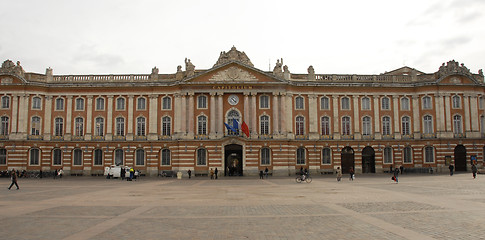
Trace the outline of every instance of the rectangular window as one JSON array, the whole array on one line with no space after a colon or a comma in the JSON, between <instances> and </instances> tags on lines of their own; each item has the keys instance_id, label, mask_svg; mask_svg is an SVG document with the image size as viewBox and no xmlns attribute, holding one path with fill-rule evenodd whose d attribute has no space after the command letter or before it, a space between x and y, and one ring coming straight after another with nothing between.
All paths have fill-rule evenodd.
<instances>
[{"instance_id":1,"label":"rectangular window","mask_svg":"<svg viewBox=\"0 0 485 240\"><path fill-rule=\"evenodd\" d=\"M330 148L324 148L322 152L322 164L331 164L331 152Z\"/></svg>"},{"instance_id":2,"label":"rectangular window","mask_svg":"<svg viewBox=\"0 0 485 240\"><path fill-rule=\"evenodd\" d=\"M30 154L30 165L39 165L40 154L40 150L38 149L31 149Z\"/></svg>"},{"instance_id":3,"label":"rectangular window","mask_svg":"<svg viewBox=\"0 0 485 240\"><path fill-rule=\"evenodd\" d=\"M402 161L405 163L412 163L412 151L411 147L405 147L403 151L403 156L404 160Z\"/></svg>"},{"instance_id":4,"label":"rectangular window","mask_svg":"<svg viewBox=\"0 0 485 240\"><path fill-rule=\"evenodd\" d=\"M206 165L206 150L204 149L198 149L197 152L197 165Z\"/></svg>"},{"instance_id":5,"label":"rectangular window","mask_svg":"<svg viewBox=\"0 0 485 240\"><path fill-rule=\"evenodd\" d=\"M103 159L103 151L100 149L96 149L94 152L94 165L98 166L102 165Z\"/></svg>"},{"instance_id":6,"label":"rectangular window","mask_svg":"<svg viewBox=\"0 0 485 240\"><path fill-rule=\"evenodd\" d=\"M32 100L32 109L36 109L37 110L41 109L41 98L39 97L34 97Z\"/></svg>"},{"instance_id":7,"label":"rectangular window","mask_svg":"<svg viewBox=\"0 0 485 240\"><path fill-rule=\"evenodd\" d=\"M104 110L104 107L105 103L104 98L100 97L96 99L96 110Z\"/></svg>"},{"instance_id":8,"label":"rectangular window","mask_svg":"<svg viewBox=\"0 0 485 240\"><path fill-rule=\"evenodd\" d=\"M269 96L264 95L260 97L260 108L263 109L268 109L269 107Z\"/></svg>"},{"instance_id":9,"label":"rectangular window","mask_svg":"<svg viewBox=\"0 0 485 240\"><path fill-rule=\"evenodd\" d=\"M137 100L137 109L140 110L145 110L146 108L146 99L142 97L139 97Z\"/></svg>"},{"instance_id":10,"label":"rectangular window","mask_svg":"<svg viewBox=\"0 0 485 240\"><path fill-rule=\"evenodd\" d=\"M433 147L426 147L425 150L425 163L433 163L434 161L434 151Z\"/></svg>"},{"instance_id":11,"label":"rectangular window","mask_svg":"<svg viewBox=\"0 0 485 240\"><path fill-rule=\"evenodd\" d=\"M270 163L270 149L268 148L264 148L262 149L261 150L261 165L269 165Z\"/></svg>"},{"instance_id":12,"label":"rectangular window","mask_svg":"<svg viewBox=\"0 0 485 240\"><path fill-rule=\"evenodd\" d=\"M206 109L207 107L207 97L205 96L199 96L198 99L198 109Z\"/></svg>"},{"instance_id":13,"label":"rectangular window","mask_svg":"<svg viewBox=\"0 0 485 240\"><path fill-rule=\"evenodd\" d=\"M61 165L62 163L62 150L60 149L54 149L53 152L53 165Z\"/></svg>"},{"instance_id":14,"label":"rectangular window","mask_svg":"<svg viewBox=\"0 0 485 240\"><path fill-rule=\"evenodd\" d=\"M4 148L0 148L0 165L6 165L7 161L7 150Z\"/></svg>"},{"instance_id":15,"label":"rectangular window","mask_svg":"<svg viewBox=\"0 0 485 240\"><path fill-rule=\"evenodd\" d=\"M82 165L82 150L79 149L75 149L73 153L74 155L73 165L78 166Z\"/></svg>"},{"instance_id":16,"label":"rectangular window","mask_svg":"<svg viewBox=\"0 0 485 240\"><path fill-rule=\"evenodd\" d=\"M170 165L170 150L166 149L164 149L162 150L161 159L162 157L161 161L161 165L168 166Z\"/></svg>"},{"instance_id":17,"label":"rectangular window","mask_svg":"<svg viewBox=\"0 0 485 240\"><path fill-rule=\"evenodd\" d=\"M321 109L324 110L328 110L330 109L329 104L329 98L327 97L322 97L321 100Z\"/></svg>"},{"instance_id":18,"label":"rectangular window","mask_svg":"<svg viewBox=\"0 0 485 240\"><path fill-rule=\"evenodd\" d=\"M347 97L343 97L341 100L341 106L342 110L350 110L350 99Z\"/></svg>"},{"instance_id":19,"label":"rectangular window","mask_svg":"<svg viewBox=\"0 0 485 240\"><path fill-rule=\"evenodd\" d=\"M384 163L391 164L393 163L392 154L392 149L390 147L386 147L385 149L384 147Z\"/></svg>"}]
</instances>

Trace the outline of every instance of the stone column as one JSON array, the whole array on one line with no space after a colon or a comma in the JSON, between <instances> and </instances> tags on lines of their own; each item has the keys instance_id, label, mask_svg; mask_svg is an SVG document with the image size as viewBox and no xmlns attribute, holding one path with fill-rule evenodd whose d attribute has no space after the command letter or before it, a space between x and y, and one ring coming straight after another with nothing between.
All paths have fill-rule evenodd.
<instances>
[{"instance_id":1,"label":"stone column","mask_svg":"<svg viewBox=\"0 0 485 240\"><path fill-rule=\"evenodd\" d=\"M17 138L15 139L27 139L27 132L28 120L29 100L29 96L30 95L24 94L20 96L19 109L18 108L19 116L18 114Z\"/></svg>"},{"instance_id":2,"label":"stone column","mask_svg":"<svg viewBox=\"0 0 485 240\"><path fill-rule=\"evenodd\" d=\"M276 137L280 134L278 133L279 129L279 121L278 102L278 94L280 93L274 92L273 95L273 100L271 105L272 111L272 115L273 124L272 128L273 136Z\"/></svg>"},{"instance_id":3,"label":"stone column","mask_svg":"<svg viewBox=\"0 0 485 240\"><path fill-rule=\"evenodd\" d=\"M217 123L216 121L218 132L218 138L223 137L224 135L224 123L223 104L223 92L219 92L217 93L218 97L218 101L217 103L218 107L217 111L218 109Z\"/></svg>"},{"instance_id":4,"label":"stone column","mask_svg":"<svg viewBox=\"0 0 485 240\"><path fill-rule=\"evenodd\" d=\"M216 102L215 97L216 93L215 92L211 92L210 95L210 120L209 118L210 126L210 132L209 136L212 140L213 139L216 137L217 128L216 130Z\"/></svg>"},{"instance_id":5,"label":"stone column","mask_svg":"<svg viewBox=\"0 0 485 240\"><path fill-rule=\"evenodd\" d=\"M438 135L442 135L445 131L445 116L444 109L441 107L444 107L443 101L443 97L440 95L436 94L435 97L435 111L437 118L437 133Z\"/></svg>"},{"instance_id":6,"label":"stone column","mask_svg":"<svg viewBox=\"0 0 485 240\"><path fill-rule=\"evenodd\" d=\"M181 115L182 117L178 120L181 121L181 133L184 139L187 135L187 123L188 119L187 112L187 103L186 94L188 93L183 93L181 96L180 105L181 111Z\"/></svg>"},{"instance_id":7,"label":"stone column","mask_svg":"<svg viewBox=\"0 0 485 240\"><path fill-rule=\"evenodd\" d=\"M294 138L294 134L293 130L295 129L293 125L294 116L293 115L293 94L291 93L287 93L286 98L286 121L286 126L288 134L287 133L287 138L290 139Z\"/></svg>"},{"instance_id":8,"label":"stone column","mask_svg":"<svg viewBox=\"0 0 485 240\"><path fill-rule=\"evenodd\" d=\"M281 133L284 138L287 134L286 116L287 109L286 111L287 106L285 102L286 98L286 93L281 93L280 102L281 115L280 122Z\"/></svg>"},{"instance_id":9,"label":"stone column","mask_svg":"<svg viewBox=\"0 0 485 240\"><path fill-rule=\"evenodd\" d=\"M470 116L471 124L471 130L476 137L480 137L479 130L479 121L480 117L478 111L478 99L479 99L477 95L474 95L470 96L471 100L470 100L471 118Z\"/></svg>"},{"instance_id":10,"label":"stone column","mask_svg":"<svg viewBox=\"0 0 485 240\"><path fill-rule=\"evenodd\" d=\"M318 95L312 94L308 96L308 100L309 104L308 103L309 121L309 139L314 140L319 139L318 128L317 100L316 102L317 96Z\"/></svg>"},{"instance_id":11,"label":"stone column","mask_svg":"<svg viewBox=\"0 0 485 240\"><path fill-rule=\"evenodd\" d=\"M113 104L114 96L112 95L108 95L107 98L108 98L107 109L107 121L106 126L107 124L106 132L107 130L106 138L104 139L111 141L112 139L112 128L113 110Z\"/></svg>"},{"instance_id":12,"label":"stone column","mask_svg":"<svg viewBox=\"0 0 485 240\"><path fill-rule=\"evenodd\" d=\"M464 133L467 133L471 131L470 118L470 97L467 93L467 95L463 96L464 104L464 111L465 117L461 119L464 125Z\"/></svg>"},{"instance_id":13,"label":"stone column","mask_svg":"<svg viewBox=\"0 0 485 240\"><path fill-rule=\"evenodd\" d=\"M187 138L192 139L194 138L194 123L196 120L194 117L194 92L190 92L189 95L188 118L187 116L188 122L188 134Z\"/></svg>"},{"instance_id":14,"label":"stone column","mask_svg":"<svg viewBox=\"0 0 485 240\"><path fill-rule=\"evenodd\" d=\"M149 95L149 121L149 126L147 138L149 140L155 141L153 140L158 140L158 125L159 121L158 114L158 95L154 94L153 95Z\"/></svg>"},{"instance_id":15,"label":"stone column","mask_svg":"<svg viewBox=\"0 0 485 240\"><path fill-rule=\"evenodd\" d=\"M19 115L19 99L18 101L19 96L17 95L12 95L12 115L10 123L10 128L11 135L15 136L16 135L18 131L17 128L17 123ZM22 107L21 105L20 107Z\"/></svg>"},{"instance_id":16,"label":"stone column","mask_svg":"<svg viewBox=\"0 0 485 240\"><path fill-rule=\"evenodd\" d=\"M332 96L333 116L333 124L334 122L333 131L334 139L338 140L340 139L339 114L339 96Z\"/></svg>"},{"instance_id":17,"label":"stone column","mask_svg":"<svg viewBox=\"0 0 485 240\"><path fill-rule=\"evenodd\" d=\"M130 95L128 96L127 107L126 105L128 112L127 127L127 131L126 140L131 141L135 140L134 139L136 128L134 128L135 124L136 124L134 118L134 108L136 107L134 104L134 95Z\"/></svg>"},{"instance_id":18,"label":"stone column","mask_svg":"<svg viewBox=\"0 0 485 240\"><path fill-rule=\"evenodd\" d=\"M375 139L382 139L382 134L380 131L380 113L379 96L373 96L374 110L374 135Z\"/></svg>"},{"instance_id":19,"label":"stone column","mask_svg":"<svg viewBox=\"0 0 485 240\"><path fill-rule=\"evenodd\" d=\"M251 104L253 111L251 114L251 121L250 128L251 138L256 139L258 136L259 131L258 130L258 124L257 107L257 92L252 92L251 95Z\"/></svg>"},{"instance_id":20,"label":"stone column","mask_svg":"<svg viewBox=\"0 0 485 240\"><path fill-rule=\"evenodd\" d=\"M361 135L360 128L361 121L360 117L359 96L357 95L353 95L352 98L353 104L354 118L354 139L358 140L361 139L362 133Z\"/></svg>"},{"instance_id":21,"label":"stone column","mask_svg":"<svg viewBox=\"0 0 485 240\"><path fill-rule=\"evenodd\" d=\"M84 140L92 140L92 120L93 102L93 96L89 95L88 97L87 95L87 114L85 124L86 122L85 129L86 129L85 131Z\"/></svg>"},{"instance_id":22,"label":"stone column","mask_svg":"<svg viewBox=\"0 0 485 240\"><path fill-rule=\"evenodd\" d=\"M419 101L419 96L415 95L413 95L412 98L412 102L413 122L413 129L414 139L418 139L421 138L421 128L420 130L421 122L420 110Z\"/></svg>"},{"instance_id":23,"label":"stone column","mask_svg":"<svg viewBox=\"0 0 485 240\"><path fill-rule=\"evenodd\" d=\"M250 124L250 117L249 96L250 92L245 91L244 93L243 91L244 98L243 103L244 101L244 107L243 105L244 111L243 115L244 114L243 118L245 123L248 124ZM242 121L241 123L241 130L242 128ZM241 135L244 136L245 136L245 134ZM248 126L249 128L249 125ZM242 133L242 130L241 131Z\"/></svg>"},{"instance_id":24,"label":"stone column","mask_svg":"<svg viewBox=\"0 0 485 240\"><path fill-rule=\"evenodd\" d=\"M392 96L393 102L393 109L394 127L394 135L395 139L401 139L400 124L399 105L399 96L394 96L396 95Z\"/></svg>"},{"instance_id":25,"label":"stone column","mask_svg":"<svg viewBox=\"0 0 485 240\"><path fill-rule=\"evenodd\" d=\"M176 138L180 138L181 134L181 124L183 120L182 118L181 109L181 97L180 93L176 93L175 95L174 93L174 110L173 108L174 114L174 137Z\"/></svg>"},{"instance_id":26,"label":"stone column","mask_svg":"<svg viewBox=\"0 0 485 240\"><path fill-rule=\"evenodd\" d=\"M452 122L451 111L450 100L450 96L451 95L447 94L445 95L444 96L445 100L444 103L444 107L446 119L446 132L452 133Z\"/></svg>"},{"instance_id":27,"label":"stone column","mask_svg":"<svg viewBox=\"0 0 485 240\"><path fill-rule=\"evenodd\" d=\"M45 96L44 111L44 117L43 121L44 127L43 135L43 139L49 141L51 138L51 127L52 123L51 119L52 115L52 96Z\"/></svg>"},{"instance_id":28,"label":"stone column","mask_svg":"<svg viewBox=\"0 0 485 240\"><path fill-rule=\"evenodd\" d=\"M64 140L71 140L72 134L72 116L73 100L73 96L67 96L66 99L67 99L66 110L66 119L65 124L66 122L65 129Z\"/></svg>"}]
</instances>

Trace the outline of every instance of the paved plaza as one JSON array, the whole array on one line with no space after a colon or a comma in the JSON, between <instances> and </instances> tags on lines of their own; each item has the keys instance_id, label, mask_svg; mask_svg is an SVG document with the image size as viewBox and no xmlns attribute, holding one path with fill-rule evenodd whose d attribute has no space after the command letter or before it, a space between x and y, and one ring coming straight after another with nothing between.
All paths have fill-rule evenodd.
<instances>
[{"instance_id":1,"label":"paved plaza","mask_svg":"<svg viewBox=\"0 0 485 240\"><path fill-rule=\"evenodd\" d=\"M144 178L131 182L99 177L66 177L62 179L19 179L20 190L6 190L10 183L8 178L0 179L3 188L0 192L0 232L4 239L212 239L427 239L485 239L485 175L480 175L474 180L470 173L452 175L401 175L398 184L393 183L388 174L366 175L357 175L355 182L344 178L338 183L333 176L315 176L312 183L296 183L294 178L272 178L261 180L256 177L221 178L217 180L210 180L205 177L178 180L173 178Z\"/></svg>"}]
</instances>

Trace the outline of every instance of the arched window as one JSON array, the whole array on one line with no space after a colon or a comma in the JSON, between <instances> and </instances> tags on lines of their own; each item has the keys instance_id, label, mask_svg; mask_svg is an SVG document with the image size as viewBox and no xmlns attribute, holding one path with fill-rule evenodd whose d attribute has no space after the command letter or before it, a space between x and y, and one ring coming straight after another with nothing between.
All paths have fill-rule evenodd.
<instances>
[{"instance_id":1,"label":"arched window","mask_svg":"<svg viewBox=\"0 0 485 240\"><path fill-rule=\"evenodd\" d=\"M103 151L100 149L95 149L94 152L94 164L95 166L99 166L103 165Z\"/></svg>"},{"instance_id":2,"label":"arched window","mask_svg":"<svg viewBox=\"0 0 485 240\"><path fill-rule=\"evenodd\" d=\"M432 146L429 146L425 147L425 163L434 163L434 148Z\"/></svg>"},{"instance_id":3,"label":"arched window","mask_svg":"<svg viewBox=\"0 0 485 240\"><path fill-rule=\"evenodd\" d=\"M228 122L227 124L232 127L232 128L236 130L236 132L229 130L228 131L228 135L239 135L239 129L238 125L236 128L234 120L238 122L239 124L240 117L239 113L235 110L231 110L228 114Z\"/></svg>"},{"instance_id":4,"label":"arched window","mask_svg":"<svg viewBox=\"0 0 485 240\"><path fill-rule=\"evenodd\" d=\"M198 135L207 135L207 117L205 116L198 116L197 126L198 128Z\"/></svg>"},{"instance_id":5,"label":"arched window","mask_svg":"<svg viewBox=\"0 0 485 240\"><path fill-rule=\"evenodd\" d=\"M122 97L118 97L116 100L116 110L124 110L125 108L125 99Z\"/></svg>"},{"instance_id":6,"label":"arched window","mask_svg":"<svg viewBox=\"0 0 485 240\"><path fill-rule=\"evenodd\" d=\"M412 148L410 146L406 146L403 150L403 162L406 163L412 163Z\"/></svg>"},{"instance_id":7,"label":"arched window","mask_svg":"<svg viewBox=\"0 0 485 240\"><path fill-rule=\"evenodd\" d=\"M384 110L389 110L390 108L390 99L387 97L383 97L381 100L381 109Z\"/></svg>"},{"instance_id":8,"label":"arched window","mask_svg":"<svg viewBox=\"0 0 485 240\"><path fill-rule=\"evenodd\" d=\"M124 136L125 128L125 119L122 117L117 117L116 120L116 136Z\"/></svg>"},{"instance_id":9,"label":"arched window","mask_svg":"<svg viewBox=\"0 0 485 240\"><path fill-rule=\"evenodd\" d=\"M350 122L350 118L349 116L346 116L342 117L342 135L350 135L351 133Z\"/></svg>"},{"instance_id":10,"label":"arched window","mask_svg":"<svg viewBox=\"0 0 485 240\"><path fill-rule=\"evenodd\" d=\"M2 109L8 109L10 106L10 97L8 96L2 96L1 100L2 104L1 105Z\"/></svg>"},{"instance_id":11,"label":"arched window","mask_svg":"<svg viewBox=\"0 0 485 240\"><path fill-rule=\"evenodd\" d=\"M410 105L409 98L405 97L404 97L402 98L401 99L401 110L410 110Z\"/></svg>"},{"instance_id":12,"label":"arched window","mask_svg":"<svg viewBox=\"0 0 485 240\"><path fill-rule=\"evenodd\" d=\"M53 156L52 162L53 160L53 165L62 165L62 150L58 148L54 149L52 153L53 154L52 158Z\"/></svg>"},{"instance_id":13,"label":"arched window","mask_svg":"<svg viewBox=\"0 0 485 240\"><path fill-rule=\"evenodd\" d=\"M142 97L138 97L137 100L137 110L146 110L146 98Z\"/></svg>"},{"instance_id":14,"label":"arched window","mask_svg":"<svg viewBox=\"0 0 485 240\"><path fill-rule=\"evenodd\" d=\"M461 108L461 100L460 96L456 95L455 94L452 98L452 108L457 109Z\"/></svg>"},{"instance_id":15,"label":"arched window","mask_svg":"<svg viewBox=\"0 0 485 240\"><path fill-rule=\"evenodd\" d=\"M146 122L144 117L138 117L137 120L137 136L145 136L146 134Z\"/></svg>"},{"instance_id":16,"label":"arched window","mask_svg":"<svg viewBox=\"0 0 485 240\"><path fill-rule=\"evenodd\" d=\"M32 148L31 150L30 148L30 165L39 165L40 154L40 150L36 148Z\"/></svg>"},{"instance_id":17,"label":"arched window","mask_svg":"<svg viewBox=\"0 0 485 240\"><path fill-rule=\"evenodd\" d=\"M368 116L364 116L362 120L362 135L366 136L370 136L372 132L371 123L371 118Z\"/></svg>"},{"instance_id":18,"label":"arched window","mask_svg":"<svg viewBox=\"0 0 485 240\"><path fill-rule=\"evenodd\" d=\"M0 165L6 165L7 163L7 150L4 148L0 148Z\"/></svg>"},{"instance_id":19,"label":"arched window","mask_svg":"<svg viewBox=\"0 0 485 240\"><path fill-rule=\"evenodd\" d=\"M100 117L97 117L95 120L95 135L98 136L104 136L104 118Z\"/></svg>"},{"instance_id":20,"label":"arched window","mask_svg":"<svg viewBox=\"0 0 485 240\"><path fill-rule=\"evenodd\" d=\"M261 95L263 96L260 96L260 109L268 109L269 107L269 96L265 95Z\"/></svg>"},{"instance_id":21,"label":"arched window","mask_svg":"<svg viewBox=\"0 0 485 240\"><path fill-rule=\"evenodd\" d=\"M453 117L453 128L454 134L461 134L463 133L462 126L462 117L460 115L456 115L454 116Z\"/></svg>"},{"instance_id":22,"label":"arched window","mask_svg":"<svg viewBox=\"0 0 485 240\"><path fill-rule=\"evenodd\" d=\"M269 116L264 115L260 117L260 134L263 135L268 135L269 133Z\"/></svg>"},{"instance_id":23,"label":"arched window","mask_svg":"<svg viewBox=\"0 0 485 240\"><path fill-rule=\"evenodd\" d=\"M9 117L6 116L2 116L0 119L0 135L9 135Z\"/></svg>"},{"instance_id":24,"label":"arched window","mask_svg":"<svg viewBox=\"0 0 485 240\"><path fill-rule=\"evenodd\" d=\"M55 118L55 136L63 136L63 118L59 117Z\"/></svg>"},{"instance_id":25,"label":"arched window","mask_svg":"<svg viewBox=\"0 0 485 240\"><path fill-rule=\"evenodd\" d=\"M136 158L135 165L140 166L145 165L145 151L142 149L137 149L135 154L136 156Z\"/></svg>"},{"instance_id":26,"label":"arched window","mask_svg":"<svg viewBox=\"0 0 485 240\"><path fill-rule=\"evenodd\" d=\"M73 164L74 166L78 166L82 165L82 150L80 149L74 149L73 154Z\"/></svg>"},{"instance_id":27,"label":"arched window","mask_svg":"<svg viewBox=\"0 0 485 240\"><path fill-rule=\"evenodd\" d=\"M323 148L322 151L322 164L331 164L331 149L329 148Z\"/></svg>"},{"instance_id":28,"label":"arched window","mask_svg":"<svg viewBox=\"0 0 485 240\"><path fill-rule=\"evenodd\" d=\"M171 157L170 150L168 149L162 149L161 152L161 165L166 166L172 165L171 164Z\"/></svg>"},{"instance_id":29,"label":"arched window","mask_svg":"<svg viewBox=\"0 0 485 240\"><path fill-rule=\"evenodd\" d=\"M305 165L306 161L305 148L301 147L297 149L297 154L296 158L297 160L296 164L299 165Z\"/></svg>"},{"instance_id":30,"label":"arched window","mask_svg":"<svg viewBox=\"0 0 485 240\"><path fill-rule=\"evenodd\" d=\"M298 135L304 135L305 133L305 125L304 120L305 120L303 116L297 116L296 119L295 123L296 125L295 134Z\"/></svg>"},{"instance_id":31,"label":"arched window","mask_svg":"<svg viewBox=\"0 0 485 240\"><path fill-rule=\"evenodd\" d=\"M433 129L433 123L432 116L428 115L427 115L423 117L423 130L424 134L432 134L434 132Z\"/></svg>"},{"instance_id":32,"label":"arched window","mask_svg":"<svg viewBox=\"0 0 485 240\"><path fill-rule=\"evenodd\" d=\"M42 103L42 99L39 97L33 97L32 102L32 109L36 109L37 110L41 109Z\"/></svg>"},{"instance_id":33,"label":"arched window","mask_svg":"<svg viewBox=\"0 0 485 240\"><path fill-rule=\"evenodd\" d=\"M82 98L76 98L75 102L76 106L75 104L76 107L74 108L78 111L80 111L84 110L84 99Z\"/></svg>"},{"instance_id":34,"label":"arched window","mask_svg":"<svg viewBox=\"0 0 485 240\"><path fill-rule=\"evenodd\" d=\"M64 110L64 99L60 97L55 99L57 100L55 101L56 105L56 110Z\"/></svg>"},{"instance_id":35,"label":"arched window","mask_svg":"<svg viewBox=\"0 0 485 240\"><path fill-rule=\"evenodd\" d=\"M99 97L97 98L96 99L96 110L104 110L105 106L105 101L103 97Z\"/></svg>"},{"instance_id":36,"label":"arched window","mask_svg":"<svg viewBox=\"0 0 485 240\"><path fill-rule=\"evenodd\" d=\"M123 165L124 159L124 151L121 149L116 149L115 152L115 165L120 166L118 165Z\"/></svg>"},{"instance_id":37,"label":"arched window","mask_svg":"<svg viewBox=\"0 0 485 240\"><path fill-rule=\"evenodd\" d=\"M105 106L105 101L103 97L99 97L97 98L96 99L96 110L104 110Z\"/></svg>"},{"instance_id":38,"label":"arched window","mask_svg":"<svg viewBox=\"0 0 485 240\"><path fill-rule=\"evenodd\" d=\"M350 99L347 97L342 97L341 100L341 109L344 110L350 110Z\"/></svg>"},{"instance_id":39,"label":"arched window","mask_svg":"<svg viewBox=\"0 0 485 240\"><path fill-rule=\"evenodd\" d=\"M171 118L168 116L166 116L162 118L162 135L165 136L170 136L171 134Z\"/></svg>"},{"instance_id":40,"label":"arched window","mask_svg":"<svg viewBox=\"0 0 485 240\"><path fill-rule=\"evenodd\" d=\"M392 148L390 147L385 147L384 150L384 163L388 164L392 164L393 162L392 152Z\"/></svg>"},{"instance_id":41,"label":"arched window","mask_svg":"<svg viewBox=\"0 0 485 240\"><path fill-rule=\"evenodd\" d=\"M363 97L362 100L362 110L370 110L371 108L370 102L370 98L368 97Z\"/></svg>"},{"instance_id":42,"label":"arched window","mask_svg":"<svg viewBox=\"0 0 485 240\"><path fill-rule=\"evenodd\" d=\"M170 110L171 108L171 98L167 96L165 97L163 97L162 100L162 109L165 110Z\"/></svg>"},{"instance_id":43,"label":"arched window","mask_svg":"<svg viewBox=\"0 0 485 240\"><path fill-rule=\"evenodd\" d=\"M206 109L207 107L207 96L203 95L199 95L201 96L198 96L198 100L197 103L198 109Z\"/></svg>"},{"instance_id":44,"label":"arched window","mask_svg":"<svg viewBox=\"0 0 485 240\"><path fill-rule=\"evenodd\" d=\"M261 165L270 165L271 159L270 160L271 152L269 148L262 148L261 151Z\"/></svg>"},{"instance_id":45,"label":"arched window","mask_svg":"<svg viewBox=\"0 0 485 240\"><path fill-rule=\"evenodd\" d=\"M324 110L329 110L330 108L330 102L328 97L322 97L321 100L321 109Z\"/></svg>"},{"instance_id":46,"label":"arched window","mask_svg":"<svg viewBox=\"0 0 485 240\"><path fill-rule=\"evenodd\" d=\"M79 117L75 118L75 136L83 136L83 130L84 128L83 119L82 117Z\"/></svg>"},{"instance_id":47,"label":"arched window","mask_svg":"<svg viewBox=\"0 0 485 240\"><path fill-rule=\"evenodd\" d=\"M332 134L330 132L330 118L327 116L322 116L321 119L321 131L322 135L328 135Z\"/></svg>"},{"instance_id":48,"label":"arched window","mask_svg":"<svg viewBox=\"0 0 485 240\"><path fill-rule=\"evenodd\" d=\"M402 129L402 135L410 135L410 117L406 116L403 116L401 121Z\"/></svg>"},{"instance_id":49,"label":"arched window","mask_svg":"<svg viewBox=\"0 0 485 240\"><path fill-rule=\"evenodd\" d=\"M304 98L300 96L297 96L295 99L295 107L297 110L301 110L304 109Z\"/></svg>"},{"instance_id":50,"label":"arched window","mask_svg":"<svg viewBox=\"0 0 485 240\"><path fill-rule=\"evenodd\" d=\"M37 116L33 116L31 120L31 135L37 136L40 135L41 124L41 120L40 117Z\"/></svg>"},{"instance_id":51,"label":"arched window","mask_svg":"<svg viewBox=\"0 0 485 240\"><path fill-rule=\"evenodd\" d=\"M384 116L382 119L382 134L385 135L390 135L391 133L391 121L389 116Z\"/></svg>"},{"instance_id":52,"label":"arched window","mask_svg":"<svg viewBox=\"0 0 485 240\"><path fill-rule=\"evenodd\" d=\"M207 159L206 153L206 149L204 148L199 148L201 149L197 149L197 165L199 166L203 166L207 165L206 157Z\"/></svg>"}]
</instances>

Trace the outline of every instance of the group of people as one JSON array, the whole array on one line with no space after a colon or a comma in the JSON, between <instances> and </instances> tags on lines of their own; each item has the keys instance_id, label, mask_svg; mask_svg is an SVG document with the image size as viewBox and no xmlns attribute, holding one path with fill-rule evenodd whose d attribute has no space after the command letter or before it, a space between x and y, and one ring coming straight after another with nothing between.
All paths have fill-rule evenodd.
<instances>
[{"instance_id":1,"label":"group of people","mask_svg":"<svg viewBox=\"0 0 485 240\"><path fill-rule=\"evenodd\" d=\"M53 176L54 179L58 178L56 177L62 178L62 177L64 173L63 169L61 168L59 169L55 169Z\"/></svg>"},{"instance_id":2,"label":"group of people","mask_svg":"<svg viewBox=\"0 0 485 240\"><path fill-rule=\"evenodd\" d=\"M264 175L267 179L269 174L269 169L266 167L263 173L263 170L260 170L259 175L260 179L264 179Z\"/></svg>"},{"instance_id":3,"label":"group of people","mask_svg":"<svg viewBox=\"0 0 485 240\"><path fill-rule=\"evenodd\" d=\"M212 167L210 170L210 179L218 179L218 170L216 167L214 171Z\"/></svg>"}]
</instances>

